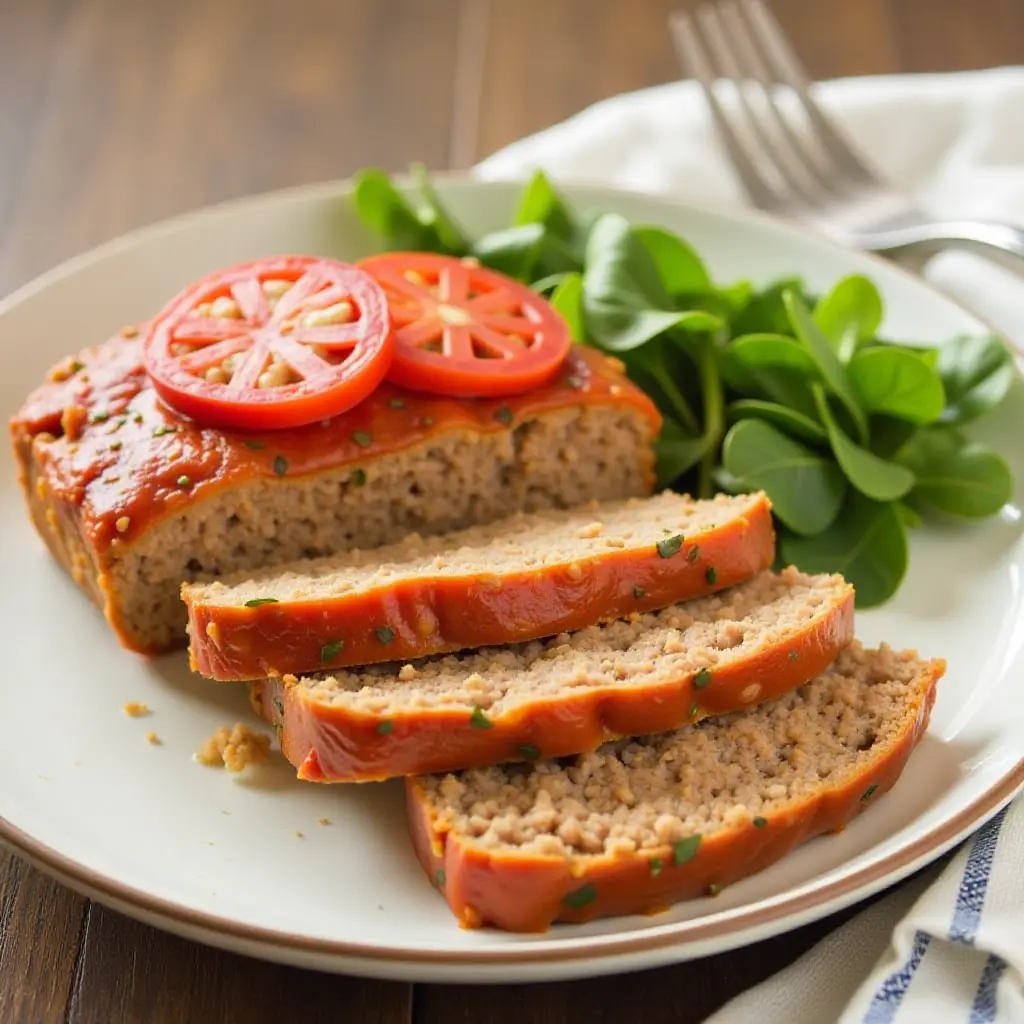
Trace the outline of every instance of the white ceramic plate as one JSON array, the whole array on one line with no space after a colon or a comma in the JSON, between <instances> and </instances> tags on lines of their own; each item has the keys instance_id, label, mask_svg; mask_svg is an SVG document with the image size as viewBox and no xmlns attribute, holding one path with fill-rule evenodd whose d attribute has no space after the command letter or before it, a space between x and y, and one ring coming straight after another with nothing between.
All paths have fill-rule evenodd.
<instances>
[{"instance_id":1,"label":"white ceramic plate","mask_svg":"<svg viewBox=\"0 0 1024 1024\"><path fill-rule=\"evenodd\" d=\"M218 725L252 719L242 688L210 684L189 675L184 654L147 662L118 648L98 614L51 560L28 524L7 453L0 467L0 641L8 667L0 676L0 701L10 722L0 752L0 835L47 871L123 912L189 937L272 959L326 969L405 979L495 981L565 978L679 961L766 937L840 908L900 878L939 854L997 810L1024 781L1024 622L1021 587L1024 524L1017 506L983 525L915 532L910 573L896 601L859 619L859 633L867 642L886 640L949 659L929 733L895 791L841 835L814 841L778 865L710 899L677 906L665 915L557 927L543 937L462 931L420 871L405 835L400 784L330 788L299 784L283 761L242 778L199 766L190 755ZM224 264L281 251L355 257L373 248L348 208L345 185L329 184L232 203L148 229L63 266L0 305L0 404L11 413L52 362L148 314L192 278ZM985 327L915 278L761 218L710 212L652 198L583 188L570 191L577 206L597 205L677 230L695 244L719 279L801 273L817 288L855 270L874 276L887 300L886 328L896 336L933 341ZM512 184L443 181L442 193L474 231L506 224L518 189ZM1024 480L1024 386L985 429L1012 458L1018 478ZM155 713L134 720L121 712L127 701L145 701ZM158 732L162 746L146 743L148 729Z\"/></svg>"}]
</instances>

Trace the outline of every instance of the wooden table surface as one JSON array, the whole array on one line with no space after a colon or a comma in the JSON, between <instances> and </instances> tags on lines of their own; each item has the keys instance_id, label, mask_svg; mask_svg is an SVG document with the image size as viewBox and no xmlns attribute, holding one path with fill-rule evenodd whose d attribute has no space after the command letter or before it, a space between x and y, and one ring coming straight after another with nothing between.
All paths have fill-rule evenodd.
<instances>
[{"instance_id":1,"label":"wooden table surface","mask_svg":"<svg viewBox=\"0 0 1024 1024\"><path fill-rule=\"evenodd\" d=\"M6 292L58 261L147 222L211 202L276 187L343 176L368 163L395 170L418 158L433 168L464 167L516 138L554 123L600 98L678 77L665 17L690 0L145 0L0 0L0 292ZM73 1024L342 1021L352 1024L421 1024L644 1021L688 1024L702 1020L726 999L791 961L838 922L836 918L748 949L630 977L522 987L416 986L323 975L263 963L195 945L129 920L71 892L6 853L0 853L0 1023ZM815 77L975 68L1024 62L1024 2L1006 0L774 0L774 8Z\"/></svg>"}]
</instances>

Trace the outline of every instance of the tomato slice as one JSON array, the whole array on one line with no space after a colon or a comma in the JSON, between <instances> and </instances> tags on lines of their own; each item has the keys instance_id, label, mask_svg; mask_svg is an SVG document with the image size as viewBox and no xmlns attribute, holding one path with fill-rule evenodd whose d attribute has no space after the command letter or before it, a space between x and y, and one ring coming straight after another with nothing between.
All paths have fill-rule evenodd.
<instances>
[{"instance_id":1,"label":"tomato slice","mask_svg":"<svg viewBox=\"0 0 1024 1024\"><path fill-rule=\"evenodd\" d=\"M168 404L205 425L246 429L278 429L308 424L334 416L356 405L374 391L387 373L394 350L386 297L372 276L352 264L309 256L283 256L256 260L211 273L179 293L151 323L144 340L144 365L158 393Z\"/></svg>"},{"instance_id":2,"label":"tomato slice","mask_svg":"<svg viewBox=\"0 0 1024 1024\"><path fill-rule=\"evenodd\" d=\"M378 280L387 295L397 345L387 379L410 389L460 397L488 397L521 393L545 383L556 373L569 351L571 340L568 326L546 300L522 284L502 274L453 257L417 252L392 252L365 258L358 264Z\"/></svg>"}]
</instances>

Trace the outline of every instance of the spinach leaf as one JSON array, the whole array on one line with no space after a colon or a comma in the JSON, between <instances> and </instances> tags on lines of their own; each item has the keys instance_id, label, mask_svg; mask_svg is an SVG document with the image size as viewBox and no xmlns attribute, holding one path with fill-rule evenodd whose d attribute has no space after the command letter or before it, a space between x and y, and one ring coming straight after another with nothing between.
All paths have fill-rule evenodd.
<instances>
[{"instance_id":1,"label":"spinach leaf","mask_svg":"<svg viewBox=\"0 0 1024 1024\"><path fill-rule=\"evenodd\" d=\"M1012 356L1004 344L994 335L961 336L948 341L940 348L937 367L945 388L947 406L941 417L941 422L948 424L966 424L993 409L1003 400L1011 385L1015 374Z\"/></svg>"},{"instance_id":2,"label":"spinach leaf","mask_svg":"<svg viewBox=\"0 0 1024 1024\"><path fill-rule=\"evenodd\" d=\"M883 413L919 424L926 424L938 419L945 405L945 395L940 375L913 352L894 347L874 347L855 352L846 370L863 408L869 412Z\"/></svg>"},{"instance_id":3,"label":"spinach leaf","mask_svg":"<svg viewBox=\"0 0 1024 1024\"><path fill-rule=\"evenodd\" d=\"M627 368L629 377L650 396L663 414L676 420L689 434L696 435L700 433L700 427L691 402L684 393L680 385L687 376L693 377L696 372L688 358L683 369L679 364L683 356L668 336L661 336L653 339L644 346L621 353L621 357Z\"/></svg>"},{"instance_id":4,"label":"spinach leaf","mask_svg":"<svg viewBox=\"0 0 1024 1024\"><path fill-rule=\"evenodd\" d=\"M756 377L757 372L766 367L787 369L808 377L817 378L818 368L812 356L794 338L773 334L751 334L737 337L728 344L726 351L730 363L737 363Z\"/></svg>"},{"instance_id":5,"label":"spinach leaf","mask_svg":"<svg viewBox=\"0 0 1024 1024\"><path fill-rule=\"evenodd\" d=\"M423 222L404 196L396 189L388 175L382 170L370 168L361 171L354 177L353 201L360 219L381 238L386 248L398 250L422 250L440 252L444 251L436 232L433 227Z\"/></svg>"},{"instance_id":6,"label":"spinach leaf","mask_svg":"<svg viewBox=\"0 0 1024 1024\"><path fill-rule=\"evenodd\" d=\"M689 433L673 420L666 418L655 446L657 461L657 472L658 486L663 487L670 484L699 463L714 445L714 440L704 433L697 435Z\"/></svg>"},{"instance_id":7,"label":"spinach leaf","mask_svg":"<svg viewBox=\"0 0 1024 1024\"><path fill-rule=\"evenodd\" d=\"M515 226L534 224L542 225L555 237L567 242L571 241L576 231L575 223L564 202L543 171L537 170L523 189L513 222Z\"/></svg>"},{"instance_id":8,"label":"spinach leaf","mask_svg":"<svg viewBox=\"0 0 1024 1024\"><path fill-rule=\"evenodd\" d=\"M624 218L616 214L605 214L594 224L588 240L583 281L583 304L588 334L605 350L620 353L636 348L674 327L697 331L715 330L722 325L719 319L701 311L679 311L674 309L670 298L661 281L653 258Z\"/></svg>"},{"instance_id":9,"label":"spinach leaf","mask_svg":"<svg viewBox=\"0 0 1024 1024\"><path fill-rule=\"evenodd\" d=\"M722 450L722 464L726 472L749 489L763 489L771 499L776 517L796 533L814 535L826 529L839 513L846 491L846 481L833 461L790 439L767 423L757 419L745 419L732 426L726 435Z\"/></svg>"},{"instance_id":10,"label":"spinach leaf","mask_svg":"<svg viewBox=\"0 0 1024 1024\"><path fill-rule=\"evenodd\" d=\"M878 501L891 501L901 497L911 489L915 481L914 473L903 465L880 458L868 450L859 446L844 433L837 423L829 406L827 396L822 386L816 383L812 388L821 421L825 426L834 455L845 476L855 488L865 495Z\"/></svg>"},{"instance_id":11,"label":"spinach leaf","mask_svg":"<svg viewBox=\"0 0 1024 1024\"><path fill-rule=\"evenodd\" d=\"M858 402L857 396L835 351L828 340L815 323L803 302L794 292L788 291L782 295L796 336L814 359L827 386L839 398L855 426L861 441L866 443L868 439L868 428L867 419Z\"/></svg>"},{"instance_id":12,"label":"spinach leaf","mask_svg":"<svg viewBox=\"0 0 1024 1024\"><path fill-rule=\"evenodd\" d=\"M907 420L899 419L882 414L878 414L871 417L871 436L872 440L871 449L875 454L884 459L895 459L901 449L915 434L918 428Z\"/></svg>"},{"instance_id":13,"label":"spinach leaf","mask_svg":"<svg viewBox=\"0 0 1024 1024\"><path fill-rule=\"evenodd\" d=\"M549 300L552 307L562 315L569 327L571 337L575 341L584 341L582 294L582 276L578 273L569 273L564 275L554 289Z\"/></svg>"},{"instance_id":14,"label":"spinach leaf","mask_svg":"<svg viewBox=\"0 0 1024 1024\"><path fill-rule=\"evenodd\" d=\"M547 276L534 281L530 284L530 288L537 293L542 295L546 295L552 292L566 277L570 275L570 272L559 272Z\"/></svg>"},{"instance_id":15,"label":"spinach leaf","mask_svg":"<svg viewBox=\"0 0 1024 1024\"><path fill-rule=\"evenodd\" d=\"M996 514L1013 496L1014 482L1009 466L1000 455L983 445L969 442L955 429L932 428L920 431L900 453L900 459L912 468L917 478L911 497L949 515L971 518L980 518Z\"/></svg>"},{"instance_id":16,"label":"spinach leaf","mask_svg":"<svg viewBox=\"0 0 1024 1024\"><path fill-rule=\"evenodd\" d=\"M783 561L797 565L806 573L830 572L841 574L855 586L857 607L868 608L883 604L897 591L905 575L908 561L908 543L905 524L898 503L877 503L852 491L839 517L827 529L815 536L801 537L787 532L780 535L779 544Z\"/></svg>"},{"instance_id":17,"label":"spinach leaf","mask_svg":"<svg viewBox=\"0 0 1024 1024\"><path fill-rule=\"evenodd\" d=\"M647 250L656 268L663 287L670 296L676 297L695 293L699 295L713 291L711 280L703 262L693 249L675 234L663 228L643 226L633 229L636 238Z\"/></svg>"},{"instance_id":18,"label":"spinach leaf","mask_svg":"<svg viewBox=\"0 0 1024 1024\"><path fill-rule=\"evenodd\" d=\"M761 333L770 333L778 335L788 335L792 329L790 319L783 297L786 292L790 291L805 298L806 293L801 279L796 277L780 279L761 290L753 293L743 308L738 311L731 324L733 332L737 335Z\"/></svg>"},{"instance_id":19,"label":"spinach leaf","mask_svg":"<svg viewBox=\"0 0 1024 1024\"><path fill-rule=\"evenodd\" d=\"M568 251L563 243L552 235L543 225L534 223L507 228L484 235L473 244L470 253L488 267L524 282L530 282L539 276L547 278L555 274L578 271L582 266Z\"/></svg>"},{"instance_id":20,"label":"spinach leaf","mask_svg":"<svg viewBox=\"0 0 1024 1024\"><path fill-rule=\"evenodd\" d=\"M785 405L757 399L738 399L728 405L727 411L730 422L751 418L761 419L777 427L789 435L799 437L812 443L828 443L828 436L824 428L816 421Z\"/></svg>"},{"instance_id":21,"label":"spinach leaf","mask_svg":"<svg viewBox=\"0 0 1024 1024\"><path fill-rule=\"evenodd\" d=\"M465 255L469 250L470 244L462 230L442 204L430 181L428 172L424 164L417 162L410 165L410 173L421 195L421 200L418 206L419 219L426 225L432 228L443 251L458 255Z\"/></svg>"},{"instance_id":22,"label":"spinach leaf","mask_svg":"<svg viewBox=\"0 0 1024 1024\"><path fill-rule=\"evenodd\" d=\"M870 341L879 329L883 316L883 309L881 297L875 285L862 275L851 275L841 279L817 304L813 314L815 322L834 347L841 363L848 363L857 350L860 343Z\"/></svg>"}]
</instances>

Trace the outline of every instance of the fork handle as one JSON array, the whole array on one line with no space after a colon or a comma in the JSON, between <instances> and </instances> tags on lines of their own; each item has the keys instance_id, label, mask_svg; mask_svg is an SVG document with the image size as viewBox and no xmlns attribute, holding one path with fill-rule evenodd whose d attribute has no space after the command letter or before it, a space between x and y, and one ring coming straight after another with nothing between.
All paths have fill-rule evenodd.
<instances>
[{"instance_id":1,"label":"fork handle","mask_svg":"<svg viewBox=\"0 0 1024 1024\"><path fill-rule=\"evenodd\" d=\"M939 252L951 249L972 252L990 259L1018 274L1024 275L1024 230L1006 224L980 221L955 221L934 223L860 234L856 237L858 244L865 249L886 256L909 258L922 264Z\"/></svg>"}]
</instances>

